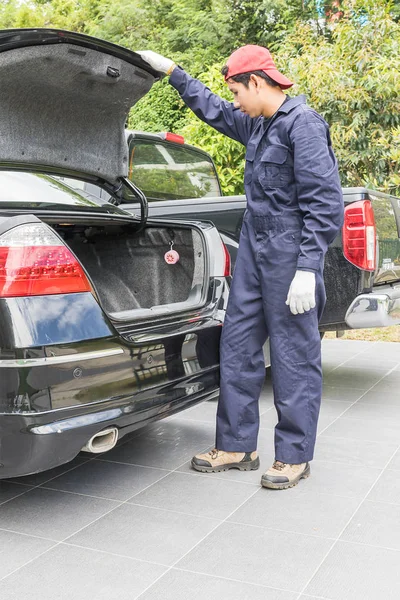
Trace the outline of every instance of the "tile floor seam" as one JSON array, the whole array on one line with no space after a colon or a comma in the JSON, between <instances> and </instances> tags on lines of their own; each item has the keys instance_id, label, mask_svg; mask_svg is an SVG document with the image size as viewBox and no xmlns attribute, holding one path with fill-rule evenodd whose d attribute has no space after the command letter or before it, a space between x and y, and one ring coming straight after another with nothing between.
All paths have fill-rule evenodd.
<instances>
[{"instance_id":1,"label":"tile floor seam","mask_svg":"<svg viewBox=\"0 0 400 600\"><path fill-rule=\"evenodd\" d=\"M274 531L282 533L286 533L303 536L320 539L323 539L331 541L337 541L338 538L331 536L325 536L314 534L295 531L286 529L282 529L268 526L250 524L248 523L238 522L229 520L227 523L242 526L249 527L271 531Z\"/></svg>"},{"instance_id":2,"label":"tile floor seam","mask_svg":"<svg viewBox=\"0 0 400 600\"><path fill-rule=\"evenodd\" d=\"M62 540L61 541L61 542L65 542L70 538L79 533L85 529L109 514L118 508L128 503L129 497L127 500L123 501L116 501L117 506L113 507L110 511L108 511L104 514L98 517L91 522L81 528L73 533ZM152 485L153 485L153 483L151 483L142 490L140 491L144 491ZM164 476L168 476L169 473ZM134 496L130 497L133 498Z\"/></svg>"},{"instance_id":3,"label":"tile floor seam","mask_svg":"<svg viewBox=\"0 0 400 600\"><path fill-rule=\"evenodd\" d=\"M327 397L324 398L322 394L322 402L332 402L340 404L351 404L352 402L351 400L345 401L347 400L342 400L334 399ZM332 389L341 389L339 388L335 388L335 387Z\"/></svg>"},{"instance_id":4,"label":"tile floor seam","mask_svg":"<svg viewBox=\"0 0 400 600\"><path fill-rule=\"evenodd\" d=\"M242 484L240 485L255 486L260 487L260 483L254 483L246 481L239 481L235 479L229 479L225 477L218 476L218 474L216 473L209 474L205 473L197 472L194 469L193 472L179 471L174 470L170 473L176 473L181 474L187 476L196 477L200 476L205 479L209 478L210 474L213 480L215 480ZM157 483L159 482L154 482Z\"/></svg>"},{"instance_id":5,"label":"tile floor seam","mask_svg":"<svg viewBox=\"0 0 400 600\"><path fill-rule=\"evenodd\" d=\"M138 506L149 509L153 510L169 512L170 513L189 516L213 521L218 521L219 524L223 520L215 517L204 516L199 514L189 513L162 507L158 507L139 503L126 501L130 506Z\"/></svg>"},{"instance_id":6,"label":"tile floor seam","mask_svg":"<svg viewBox=\"0 0 400 600\"><path fill-rule=\"evenodd\" d=\"M400 548L396 548L387 546L378 545L365 543L366 542L359 542L351 540L347 540L340 538L338 538L338 542L349 544L353 544L355 545L378 549L383 549L400 553Z\"/></svg>"},{"instance_id":7,"label":"tile floor seam","mask_svg":"<svg viewBox=\"0 0 400 600\"><path fill-rule=\"evenodd\" d=\"M328 367L331 369L329 373L330 374L334 371L340 368L345 372L352 373L359 375L367 373L369 375L373 374L378 375L383 373L387 373L393 368L397 369L398 365L398 361L394 360L384 366L376 366L376 364L370 364L375 360L372 358L367 360L363 363L353 363L353 361L357 359L355 357L351 357L345 361L340 363L333 367ZM324 369L325 364L322 358L322 368Z\"/></svg>"},{"instance_id":8,"label":"tile floor seam","mask_svg":"<svg viewBox=\"0 0 400 600\"><path fill-rule=\"evenodd\" d=\"M62 493L70 494L78 496L90 498L102 500L106 500L112 502L119 503L124 502L121 500L117 500L113 498L109 498L105 496L99 496L88 494L87 494L80 492L76 492L68 490L53 488L45 486L40 486L40 489L44 489L50 491Z\"/></svg>"},{"instance_id":9,"label":"tile floor seam","mask_svg":"<svg viewBox=\"0 0 400 600\"><path fill-rule=\"evenodd\" d=\"M105 513L101 515L92 521L71 534L67 536L61 540L42 554L44 554L48 551L67 541L70 538L79 533L85 529L109 514L114 511L122 505L127 503L127 501L120 502L116 501L116 505L111 509ZM20 566L12 572L1 578L0 577L0 581L2 581L17 571L21 569L41 556L40 554L27 562ZM143 491L152 485L151 483L149 486L146 486Z\"/></svg>"},{"instance_id":10,"label":"tile floor seam","mask_svg":"<svg viewBox=\"0 0 400 600\"><path fill-rule=\"evenodd\" d=\"M29 533L21 532L9 529L6 529L2 527L0 527L0 531L3 531L8 533L12 533L17 535L21 535L27 537L31 537L51 542L55 543L59 543L59 541L54 539Z\"/></svg>"},{"instance_id":11,"label":"tile floor seam","mask_svg":"<svg viewBox=\"0 0 400 600\"><path fill-rule=\"evenodd\" d=\"M77 531L63 539L59 541L53 546L44 552L36 556L22 565L21 565L16 569L12 572L1 578L0 581L2 581L10 576L14 573L18 571L37 559L42 555L58 546L63 542L74 535L75 535L81 531L101 518L107 515L116 509L118 507L113 507L112 509L99 517L95 519L90 523L81 528Z\"/></svg>"},{"instance_id":12,"label":"tile floor seam","mask_svg":"<svg viewBox=\"0 0 400 600\"><path fill-rule=\"evenodd\" d=\"M141 490L134 493L134 494L124 501L126 503L131 503L130 501L136 497L136 496L145 491L154 485L162 481L170 475L173 471L168 471L166 474L159 479L157 481L153 482Z\"/></svg>"},{"instance_id":13,"label":"tile floor seam","mask_svg":"<svg viewBox=\"0 0 400 600\"><path fill-rule=\"evenodd\" d=\"M2 577L0 577L0 582L1 582L28 565L58 546L59 546L61 542L56 542L54 545L42 552L38 555L32 558L22 565L21 565L15 569L11 572Z\"/></svg>"},{"instance_id":14,"label":"tile floor seam","mask_svg":"<svg viewBox=\"0 0 400 600\"><path fill-rule=\"evenodd\" d=\"M147 564L155 565L167 568L168 569L170 565L154 561L150 561L143 559L113 552L108 551L97 548L93 548L89 546L80 545L62 541L58 544L62 545L87 550L117 557L129 559L133 561L138 561Z\"/></svg>"},{"instance_id":15,"label":"tile floor seam","mask_svg":"<svg viewBox=\"0 0 400 600\"><path fill-rule=\"evenodd\" d=\"M306 594L302 594L302 595L297 597L296 600L299 600L304 597L313 599L324 600L332 600L332 598L319 596L314 596Z\"/></svg>"},{"instance_id":16,"label":"tile floor seam","mask_svg":"<svg viewBox=\"0 0 400 600\"><path fill-rule=\"evenodd\" d=\"M384 472L389 472L398 473L400 470L400 466L398 469L390 468L386 467L384 470L386 471Z\"/></svg>"},{"instance_id":17,"label":"tile floor seam","mask_svg":"<svg viewBox=\"0 0 400 600\"><path fill-rule=\"evenodd\" d=\"M0 482L0 486L2 482L3 483L9 483L13 485L17 485L31 488L32 486L33 488L32 484L23 483L15 481L11 478L12 479L5 478L7 479L1 479Z\"/></svg>"},{"instance_id":18,"label":"tile floor seam","mask_svg":"<svg viewBox=\"0 0 400 600\"><path fill-rule=\"evenodd\" d=\"M328 557L340 539L341 536L360 508L375 485L382 475L386 467L391 461L396 454L400 447L400 443L394 453L390 457L381 473L374 482L365 495L359 503L346 523L340 532L337 538L329 549L316 568L308 581L305 585L300 592L298 598L295 600L299 600L301 596L305 591Z\"/></svg>"},{"instance_id":19,"label":"tile floor seam","mask_svg":"<svg viewBox=\"0 0 400 600\"><path fill-rule=\"evenodd\" d=\"M353 421L363 421L361 422L369 421L376 422L376 417L369 416L365 418L361 417L356 417L349 415L344 418L349 419ZM384 420L384 424L389 424L385 421L392 422L394 418L397 418L397 414L393 417L382 417L380 418ZM342 415L342 413L336 417L333 416L330 418L335 419L340 418ZM319 416L325 417L325 415L321 415ZM325 418L329 418L328 414ZM370 405L368 402L368 406Z\"/></svg>"},{"instance_id":20,"label":"tile floor seam","mask_svg":"<svg viewBox=\"0 0 400 600\"><path fill-rule=\"evenodd\" d=\"M317 434L317 438L318 437L327 429L341 417L353 406L363 397L377 385L384 377L380 379L372 386L362 394L335 419L332 423L323 429L322 430L322 431ZM393 367L389 372L390 373L397 367ZM365 440L363 441L367 441L369 440Z\"/></svg>"},{"instance_id":21,"label":"tile floor seam","mask_svg":"<svg viewBox=\"0 0 400 600\"><path fill-rule=\"evenodd\" d=\"M338 493L329 492L322 492L316 491L315 493L314 491L314 496L323 496L339 498L347 499L352 500L356 500L359 498L356 496L346 495ZM382 501L380 502L387 504L400 505L400 500L398 504L397 503L393 503ZM381 469L379 475L377 473L377 477L383 473L383 469L382 471ZM375 502L375 500L366 500L368 501ZM273 492L274 494L276 490L269 490ZM249 484L252 485L258 485L260 484ZM235 481L235 483L241 483L236 481ZM261 486L260 487L260 489L264 489Z\"/></svg>"},{"instance_id":22,"label":"tile floor seam","mask_svg":"<svg viewBox=\"0 0 400 600\"><path fill-rule=\"evenodd\" d=\"M398 502L399 503L380 500L366 498L364 502L372 503L376 503L381 504L393 506L399 506L400 508L400 501ZM388 471L383 471L386 472Z\"/></svg>"},{"instance_id":23,"label":"tile floor seam","mask_svg":"<svg viewBox=\"0 0 400 600\"><path fill-rule=\"evenodd\" d=\"M254 586L259 587L263 589L268 589L285 592L288 592L296 594L297 592L296 590L292 590L284 588L280 588L251 582L245 580L235 579L227 577L220 575L211 575L208 573L201 571L195 571L190 569L186 569L181 567L171 567L170 570L181 571L181 572L197 574L204 575L213 579L221 579L227 581L232 581L238 583L254 585Z\"/></svg>"},{"instance_id":24,"label":"tile floor seam","mask_svg":"<svg viewBox=\"0 0 400 600\"><path fill-rule=\"evenodd\" d=\"M315 462L322 464L326 463L328 464L352 466L361 466L356 462L352 463L347 461L345 462L321 459L314 458L311 464ZM378 467L370 467L371 469L375 469L381 471L382 473L384 469L382 469ZM383 442L372 442L379 444L383 445ZM356 440L359 441L366 441L364 440Z\"/></svg>"},{"instance_id":25,"label":"tile floor seam","mask_svg":"<svg viewBox=\"0 0 400 600\"><path fill-rule=\"evenodd\" d=\"M369 350L369 346L374 346L378 344L380 342L376 341L352 340L340 340L343 342L348 346L351 347L351 345L358 345L363 347L367 346L367 348L363 349L362 352ZM326 339L322 342L325 347L331 346L334 347L334 343L335 344L339 343L335 339L331 340L330 339Z\"/></svg>"},{"instance_id":26,"label":"tile floor seam","mask_svg":"<svg viewBox=\"0 0 400 600\"><path fill-rule=\"evenodd\" d=\"M138 464L139 463L130 463L112 460L103 458L101 459L96 458L92 460L95 460L99 462L105 462L113 464L119 464L129 466L152 469L170 472L172 470L160 467L156 467Z\"/></svg>"},{"instance_id":27,"label":"tile floor seam","mask_svg":"<svg viewBox=\"0 0 400 600\"><path fill-rule=\"evenodd\" d=\"M336 367L332 370L335 370L341 367L345 366L345 364L353 360L365 351L361 351L361 352L355 355L341 363ZM397 369L400 363L400 361L394 360L390 362L394 363L396 364L392 367L388 367L386 370L385 376L392 372L392 371ZM356 370L365 367L355 367ZM374 360L372 356L369 360L372 361ZM384 370L383 368L379 368L376 370ZM352 368L351 364L350 367L344 367L350 369Z\"/></svg>"},{"instance_id":28,"label":"tile floor seam","mask_svg":"<svg viewBox=\"0 0 400 600\"><path fill-rule=\"evenodd\" d=\"M382 408L382 404L377 403L373 402L365 402L367 403L360 404L360 406L369 407L375 407L383 409ZM356 417L350 416L346 418L349 418L359 420L375 420L375 417L370 416L368 417ZM394 417L386 416L385 415L380 418L386 419L389 421L398 416L398 415L392 416ZM389 405L387 405L383 408L387 408L389 406L392 408L395 407L399 407L400 409L400 403L398 402L397 404Z\"/></svg>"},{"instance_id":29,"label":"tile floor seam","mask_svg":"<svg viewBox=\"0 0 400 600\"><path fill-rule=\"evenodd\" d=\"M0 503L0 507L9 502L23 495L24 495L30 491L31 491L31 488L23 491L21 491L21 493L16 494L16 495L1 502Z\"/></svg>"},{"instance_id":30,"label":"tile floor seam","mask_svg":"<svg viewBox=\"0 0 400 600\"><path fill-rule=\"evenodd\" d=\"M184 466L188 461L189 460L185 460L184 462L180 464L174 469L168 471L166 475L155 482L154 482L142 490L136 493L126 500L130 505L131 503L130 501L136 497L134 496L136 496L144 491L153 485L157 484L158 483L170 475L170 474L175 473L190 475L196 475L196 473L185 473L177 470L180 468ZM210 446L209 444L205 449L200 452L203 453L207 451ZM226 479L220 478L217 479L221 480L225 480ZM188 514L186 513L178 513L181 514ZM252 484L250 485L254 485L256 484ZM176 512L178 511L173 511Z\"/></svg>"},{"instance_id":31,"label":"tile floor seam","mask_svg":"<svg viewBox=\"0 0 400 600\"><path fill-rule=\"evenodd\" d=\"M15 498L26 494L36 489L40 488L43 484L42 482L41 484L35 485L30 486L29 489L15 497L9 499L1 503L0 504L0 508L5 504L9 502ZM85 461L79 465L76 465L65 471L61 474L62 476L63 475L79 467L94 459L87 459L89 460ZM47 483L53 480L60 476L61 475L54 476L56 477L51 478L44 483ZM20 484L28 486L30 484Z\"/></svg>"},{"instance_id":32,"label":"tile floor seam","mask_svg":"<svg viewBox=\"0 0 400 600\"><path fill-rule=\"evenodd\" d=\"M333 371L344 365L345 363L350 361L351 360L352 360L361 354L367 350L365 350L364 349L358 352L357 352L349 358L348 358L340 363L335 367L331 370ZM374 341L371 345L373 346L375 344ZM368 351L370 348L371 347L368 347ZM321 353L322 355L322 352Z\"/></svg>"},{"instance_id":33,"label":"tile floor seam","mask_svg":"<svg viewBox=\"0 0 400 600\"><path fill-rule=\"evenodd\" d=\"M345 392L349 390L349 391L360 392L360 393L365 391L365 388L349 387L348 385L338 386L331 385L330 383L327 384L327 387L331 387L339 390Z\"/></svg>"},{"instance_id":34,"label":"tile floor seam","mask_svg":"<svg viewBox=\"0 0 400 600\"><path fill-rule=\"evenodd\" d=\"M151 584L137 596L136 596L134 600L137 600L163 577L182 560L200 544L212 534L219 527L226 522L229 517L237 510L242 506L251 498L256 494L258 490L256 490L253 494L232 511L226 518L222 520L210 531L200 540L195 544L176 561L170 567L164 574L159 577Z\"/></svg>"},{"instance_id":35,"label":"tile floor seam","mask_svg":"<svg viewBox=\"0 0 400 600\"><path fill-rule=\"evenodd\" d=\"M360 350L360 352L356 352L356 354L351 354L353 355L349 358L347 358L340 363L335 367L333 367L332 372L335 371L344 365L348 362L355 359L358 356L364 352L366 351L364 350ZM323 363L323 356L322 358L322 365ZM321 354L322 356L322 351Z\"/></svg>"}]
</instances>

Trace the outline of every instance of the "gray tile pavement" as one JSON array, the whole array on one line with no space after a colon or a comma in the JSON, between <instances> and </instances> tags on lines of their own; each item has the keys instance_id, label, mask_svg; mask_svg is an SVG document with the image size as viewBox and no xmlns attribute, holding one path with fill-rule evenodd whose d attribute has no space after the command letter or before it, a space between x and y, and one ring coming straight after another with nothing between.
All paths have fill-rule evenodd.
<instances>
[{"instance_id":1,"label":"gray tile pavement","mask_svg":"<svg viewBox=\"0 0 400 600\"><path fill-rule=\"evenodd\" d=\"M280 492L259 488L260 474L273 460L273 428L276 421L271 382L267 375L260 402L260 471L242 472L233 470L217 474L198 474L189 467L192 454L213 447L216 401L207 402L138 431L107 454L94 457L83 453L68 465L41 474L0 482L0 600L84 600L88 598L130 600L322 600L397 600L400 596L400 475L400 344L327 340L323 342L324 387L315 457L311 477L292 489Z\"/></svg>"}]
</instances>

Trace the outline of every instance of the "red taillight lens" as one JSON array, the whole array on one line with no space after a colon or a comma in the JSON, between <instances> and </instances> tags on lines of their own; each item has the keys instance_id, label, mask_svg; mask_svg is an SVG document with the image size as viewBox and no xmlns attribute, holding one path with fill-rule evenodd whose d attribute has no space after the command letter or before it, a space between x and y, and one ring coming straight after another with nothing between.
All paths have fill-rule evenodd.
<instances>
[{"instance_id":1,"label":"red taillight lens","mask_svg":"<svg viewBox=\"0 0 400 600\"><path fill-rule=\"evenodd\" d=\"M343 228L343 247L344 255L348 261L361 269L369 271L375 271L376 267L376 229L373 208L370 200L363 200L351 204L345 207L344 223Z\"/></svg>"},{"instance_id":2,"label":"red taillight lens","mask_svg":"<svg viewBox=\"0 0 400 600\"><path fill-rule=\"evenodd\" d=\"M167 133L160 133L161 138L167 141L182 144L184 144L184 137L180 135L171 133L169 132L165 132Z\"/></svg>"},{"instance_id":3,"label":"red taillight lens","mask_svg":"<svg viewBox=\"0 0 400 600\"><path fill-rule=\"evenodd\" d=\"M91 286L80 264L72 253L45 224L30 224L16 227L0 237L0 297L10 297L40 295L57 294L91 291Z\"/></svg>"},{"instance_id":4,"label":"red taillight lens","mask_svg":"<svg viewBox=\"0 0 400 600\"><path fill-rule=\"evenodd\" d=\"M231 275L231 258L228 250L225 244L223 243L222 242L223 246L225 258L224 269L224 276L226 277Z\"/></svg>"}]
</instances>

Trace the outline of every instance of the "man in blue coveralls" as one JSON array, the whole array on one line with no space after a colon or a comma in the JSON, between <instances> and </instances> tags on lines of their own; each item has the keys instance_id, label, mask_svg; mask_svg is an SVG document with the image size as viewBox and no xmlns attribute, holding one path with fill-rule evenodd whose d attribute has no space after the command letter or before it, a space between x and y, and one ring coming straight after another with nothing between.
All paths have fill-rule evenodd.
<instances>
[{"instance_id":1,"label":"man in blue coveralls","mask_svg":"<svg viewBox=\"0 0 400 600\"><path fill-rule=\"evenodd\" d=\"M212 127L246 146L246 160L244 181L247 200L234 275L221 340L221 385L217 416L216 447L211 452L193 457L191 467L202 472L217 472L233 468L249 470L258 468L257 441L259 425L259 399L265 372L263 345L269 336L272 380L278 423L275 429L275 461L262 477L261 486L274 489L290 488L310 474L309 462L313 457L322 390L321 345L318 324L326 301L323 277L324 254L341 227L343 219L343 201L336 159L332 149L328 125L320 115L306 105L304 96L290 97L283 93L294 84L278 71L268 49L248 44L232 53L222 71L234 99L233 104L223 100L169 59L150 51L139 53L153 68L170 76L169 80L196 115Z\"/></svg>"}]
</instances>

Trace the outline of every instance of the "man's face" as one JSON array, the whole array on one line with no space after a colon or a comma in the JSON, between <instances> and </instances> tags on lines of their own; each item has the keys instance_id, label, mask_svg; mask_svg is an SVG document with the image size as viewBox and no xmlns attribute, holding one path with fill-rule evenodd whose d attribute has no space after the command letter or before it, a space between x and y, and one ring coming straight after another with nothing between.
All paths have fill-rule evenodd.
<instances>
[{"instance_id":1,"label":"man's face","mask_svg":"<svg viewBox=\"0 0 400 600\"><path fill-rule=\"evenodd\" d=\"M258 117L262 115L262 103L261 96L259 92L259 88L254 81L250 80L248 89L244 84L235 82L231 80L226 81L229 89L232 93L234 98L234 104L235 108L239 108L243 113L247 114L251 117Z\"/></svg>"}]
</instances>

